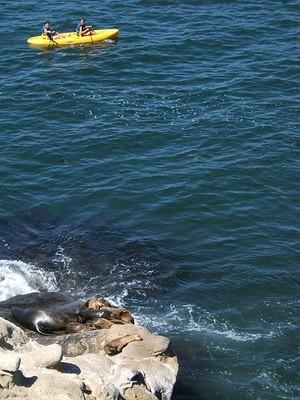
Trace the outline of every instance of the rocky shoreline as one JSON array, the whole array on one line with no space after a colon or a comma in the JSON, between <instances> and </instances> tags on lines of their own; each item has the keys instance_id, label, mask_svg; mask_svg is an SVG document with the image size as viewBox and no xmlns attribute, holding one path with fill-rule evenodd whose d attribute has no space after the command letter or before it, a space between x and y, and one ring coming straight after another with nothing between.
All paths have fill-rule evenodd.
<instances>
[{"instance_id":1,"label":"rocky shoreline","mask_svg":"<svg viewBox=\"0 0 300 400\"><path fill-rule=\"evenodd\" d=\"M56 310L72 303L74 299L58 293L34 293L17 296L0 303L0 399L79 400L115 400L119 399L132 400L170 400L178 371L178 361L176 356L172 353L169 338L152 334L144 327L135 325L128 311L106 303L96 307L93 302L95 298L91 299L94 308L89 308L86 315L94 317L76 323L72 322L64 331L42 334L35 332L17 321L12 311L17 307L24 310L43 310L47 313L54 309ZM82 307L87 308L85 301Z\"/></svg>"}]
</instances>

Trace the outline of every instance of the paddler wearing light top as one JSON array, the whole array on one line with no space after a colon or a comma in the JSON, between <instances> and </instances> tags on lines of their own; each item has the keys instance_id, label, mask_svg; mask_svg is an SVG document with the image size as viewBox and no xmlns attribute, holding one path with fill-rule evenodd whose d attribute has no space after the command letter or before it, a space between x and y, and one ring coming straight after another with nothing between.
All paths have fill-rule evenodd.
<instances>
[{"instance_id":1,"label":"paddler wearing light top","mask_svg":"<svg viewBox=\"0 0 300 400\"><path fill-rule=\"evenodd\" d=\"M49 21L46 21L43 27L42 34L46 36L51 40L53 41L56 38L62 37L65 35L62 35L57 32L51 28L50 23Z\"/></svg>"},{"instance_id":2,"label":"paddler wearing light top","mask_svg":"<svg viewBox=\"0 0 300 400\"><path fill-rule=\"evenodd\" d=\"M83 18L81 18L79 23L77 24L76 31L79 36L81 36L92 35L94 32L92 28L92 26L87 25L85 19Z\"/></svg>"}]
</instances>

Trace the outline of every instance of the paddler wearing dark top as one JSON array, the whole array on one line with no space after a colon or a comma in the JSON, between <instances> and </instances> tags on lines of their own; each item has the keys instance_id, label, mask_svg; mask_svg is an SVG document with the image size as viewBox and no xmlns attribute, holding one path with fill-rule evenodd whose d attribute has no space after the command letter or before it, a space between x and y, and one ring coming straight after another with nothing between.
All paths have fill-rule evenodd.
<instances>
[{"instance_id":1,"label":"paddler wearing dark top","mask_svg":"<svg viewBox=\"0 0 300 400\"><path fill-rule=\"evenodd\" d=\"M79 36L93 35L92 34L94 33L92 27L92 26L86 24L86 20L83 18L81 18L79 23L77 24L76 31Z\"/></svg>"}]
</instances>

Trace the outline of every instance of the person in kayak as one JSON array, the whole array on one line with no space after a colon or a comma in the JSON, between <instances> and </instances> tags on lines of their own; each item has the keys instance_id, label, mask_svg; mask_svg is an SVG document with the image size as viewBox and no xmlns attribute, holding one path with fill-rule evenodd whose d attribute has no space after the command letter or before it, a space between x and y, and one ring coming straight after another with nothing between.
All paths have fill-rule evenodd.
<instances>
[{"instance_id":1,"label":"person in kayak","mask_svg":"<svg viewBox=\"0 0 300 400\"><path fill-rule=\"evenodd\" d=\"M92 26L86 24L86 22L84 18L81 18L79 23L77 24L76 31L79 36L81 36L92 35L94 32L92 28Z\"/></svg>"},{"instance_id":2,"label":"person in kayak","mask_svg":"<svg viewBox=\"0 0 300 400\"><path fill-rule=\"evenodd\" d=\"M52 28L49 21L46 21L43 27L42 33L46 36L51 40L53 41L53 40L64 36L52 29Z\"/></svg>"}]
</instances>

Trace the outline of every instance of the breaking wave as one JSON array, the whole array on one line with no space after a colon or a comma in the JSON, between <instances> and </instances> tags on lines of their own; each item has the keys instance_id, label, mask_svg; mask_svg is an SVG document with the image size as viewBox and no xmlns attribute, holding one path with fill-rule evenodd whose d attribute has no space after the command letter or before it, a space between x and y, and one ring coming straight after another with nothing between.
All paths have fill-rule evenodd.
<instances>
[{"instance_id":1,"label":"breaking wave","mask_svg":"<svg viewBox=\"0 0 300 400\"><path fill-rule=\"evenodd\" d=\"M49 272L45 273L45 271L32 264L28 264L18 260L0 260L0 300L2 301L16 295L30 293L30 292L46 290L53 291L57 290L57 285L54 273Z\"/></svg>"}]
</instances>

